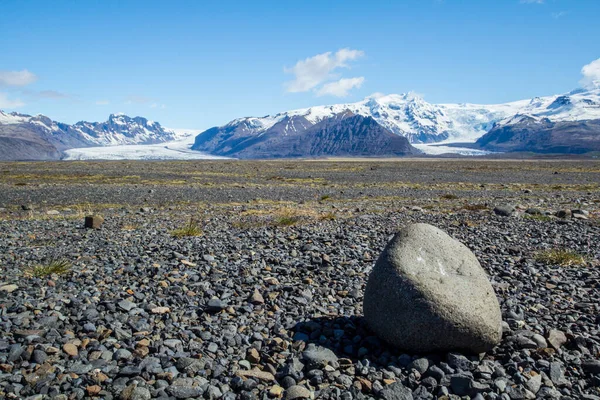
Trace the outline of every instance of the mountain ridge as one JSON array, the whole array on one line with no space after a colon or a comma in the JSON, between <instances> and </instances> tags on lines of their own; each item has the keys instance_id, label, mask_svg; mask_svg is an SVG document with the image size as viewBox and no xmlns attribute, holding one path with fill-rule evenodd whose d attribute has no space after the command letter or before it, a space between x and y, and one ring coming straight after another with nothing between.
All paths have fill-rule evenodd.
<instances>
[{"instance_id":1,"label":"mountain ridge","mask_svg":"<svg viewBox=\"0 0 600 400\"><path fill-rule=\"evenodd\" d=\"M183 136L175 131L163 127L158 123L142 117L132 117L122 114L110 114L107 121L101 122L94 122L80 121L74 124L68 124L55 121L41 114L33 116L14 112L8 114L0 109L0 159L7 160L33 160L60 159L66 149L129 144L151 144L167 142L178 139Z\"/></svg>"}]
</instances>

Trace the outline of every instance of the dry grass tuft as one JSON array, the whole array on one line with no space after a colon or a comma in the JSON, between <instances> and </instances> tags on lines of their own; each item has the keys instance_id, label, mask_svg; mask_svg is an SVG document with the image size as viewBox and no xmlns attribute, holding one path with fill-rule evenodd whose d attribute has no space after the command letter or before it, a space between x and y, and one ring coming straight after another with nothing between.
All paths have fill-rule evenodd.
<instances>
[{"instance_id":1,"label":"dry grass tuft","mask_svg":"<svg viewBox=\"0 0 600 400\"><path fill-rule=\"evenodd\" d=\"M25 275L33 277L40 278L47 277L53 274L62 275L66 274L70 272L72 267L71 263L65 259L54 259L47 264L30 267L24 270Z\"/></svg>"},{"instance_id":2,"label":"dry grass tuft","mask_svg":"<svg viewBox=\"0 0 600 400\"><path fill-rule=\"evenodd\" d=\"M191 237L202 236L203 232L198 223L192 218L190 218L189 222L180 228L171 231L171 235L177 238L187 237Z\"/></svg>"},{"instance_id":3,"label":"dry grass tuft","mask_svg":"<svg viewBox=\"0 0 600 400\"><path fill-rule=\"evenodd\" d=\"M585 265L586 263L585 258L580 254L576 252L568 250L560 249L552 249L550 250L544 250L537 253L535 257L536 261L546 264L553 265L568 266Z\"/></svg>"}]
</instances>

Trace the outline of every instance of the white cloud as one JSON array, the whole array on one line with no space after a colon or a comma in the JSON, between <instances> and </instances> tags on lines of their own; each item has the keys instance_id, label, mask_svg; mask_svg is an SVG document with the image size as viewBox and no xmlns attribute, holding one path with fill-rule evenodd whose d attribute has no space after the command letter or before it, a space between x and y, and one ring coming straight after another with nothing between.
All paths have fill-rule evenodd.
<instances>
[{"instance_id":1,"label":"white cloud","mask_svg":"<svg viewBox=\"0 0 600 400\"><path fill-rule=\"evenodd\" d=\"M334 71L340 68L349 68L348 62L356 60L364 55L363 51L344 48L335 53L329 52L316 55L299 61L291 68L284 68L284 72L295 75L294 80L285 83L287 92L307 92L315 88L325 82L335 78Z\"/></svg>"},{"instance_id":2,"label":"white cloud","mask_svg":"<svg viewBox=\"0 0 600 400\"><path fill-rule=\"evenodd\" d=\"M337 81L327 83L317 90L317 96L322 96L329 95L339 97L344 97L348 95L350 90L354 88L358 88L362 85L364 81L364 77L356 77L354 78L344 78Z\"/></svg>"},{"instance_id":3,"label":"white cloud","mask_svg":"<svg viewBox=\"0 0 600 400\"><path fill-rule=\"evenodd\" d=\"M552 13L552 17L555 19L559 19L567 15L568 13L565 11L562 11L558 12Z\"/></svg>"},{"instance_id":4,"label":"white cloud","mask_svg":"<svg viewBox=\"0 0 600 400\"><path fill-rule=\"evenodd\" d=\"M532 4L544 4L545 2L545 0L521 0L521 3Z\"/></svg>"},{"instance_id":5,"label":"white cloud","mask_svg":"<svg viewBox=\"0 0 600 400\"><path fill-rule=\"evenodd\" d=\"M97 105L108 105L111 103L107 100L99 100L94 103Z\"/></svg>"},{"instance_id":6,"label":"white cloud","mask_svg":"<svg viewBox=\"0 0 600 400\"><path fill-rule=\"evenodd\" d=\"M583 87L588 88L600 88L600 58L586 65L582 68L581 72L583 76L582 80L580 82Z\"/></svg>"},{"instance_id":7,"label":"white cloud","mask_svg":"<svg viewBox=\"0 0 600 400\"><path fill-rule=\"evenodd\" d=\"M0 92L0 108L14 109L15 108L21 107L25 105L22 101L18 99L14 100L9 99L7 93Z\"/></svg>"},{"instance_id":8,"label":"white cloud","mask_svg":"<svg viewBox=\"0 0 600 400\"><path fill-rule=\"evenodd\" d=\"M0 86L25 86L31 84L37 80L37 76L27 70L20 71L0 71Z\"/></svg>"},{"instance_id":9,"label":"white cloud","mask_svg":"<svg viewBox=\"0 0 600 400\"><path fill-rule=\"evenodd\" d=\"M370 95L366 97L368 98L377 99L385 96L385 93L379 92L375 92Z\"/></svg>"}]
</instances>

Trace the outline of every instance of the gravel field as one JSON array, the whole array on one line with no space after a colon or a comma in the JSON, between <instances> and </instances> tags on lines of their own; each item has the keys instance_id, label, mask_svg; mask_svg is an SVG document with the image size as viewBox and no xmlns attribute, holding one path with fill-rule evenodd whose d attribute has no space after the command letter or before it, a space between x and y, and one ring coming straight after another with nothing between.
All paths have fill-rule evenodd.
<instances>
[{"instance_id":1,"label":"gravel field","mask_svg":"<svg viewBox=\"0 0 600 400\"><path fill-rule=\"evenodd\" d=\"M394 161L253 161L0 163L0 398L19 399L278 399L322 398L327 399L535 399L600 399L600 161L427 160ZM436 225L471 249L488 273L501 307L503 323L502 343L486 354L449 353L407 354L378 340L363 320L362 302L368 275L384 246L398 229L416 221ZM94 214L104 218L100 229L84 229L84 216Z\"/></svg>"}]
</instances>

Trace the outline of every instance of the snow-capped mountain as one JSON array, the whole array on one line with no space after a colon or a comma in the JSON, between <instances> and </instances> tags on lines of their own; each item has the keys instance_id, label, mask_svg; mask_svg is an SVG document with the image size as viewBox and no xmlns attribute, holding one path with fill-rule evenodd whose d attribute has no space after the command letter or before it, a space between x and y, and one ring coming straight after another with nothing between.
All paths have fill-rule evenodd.
<instances>
[{"instance_id":1,"label":"snow-capped mountain","mask_svg":"<svg viewBox=\"0 0 600 400\"><path fill-rule=\"evenodd\" d=\"M5 113L0 110L0 125L9 125L30 124L54 136L66 135L72 137L76 137L80 140L92 145L104 146L134 144L146 144L159 143L178 139L182 137L181 133L177 133L173 130L163 128L158 122L150 121L142 117L132 117L122 114L111 114L106 122L91 122L81 121L71 125L54 121L43 115L32 116L18 113Z\"/></svg>"},{"instance_id":2,"label":"snow-capped mountain","mask_svg":"<svg viewBox=\"0 0 600 400\"><path fill-rule=\"evenodd\" d=\"M248 134L259 136L286 118L295 121L294 117L303 117L306 122L300 122L301 128L307 128L325 119L346 111L359 115L372 118L389 131L407 138L413 143L428 143L444 141L473 141L487 132L495 122L517 113L528 101L521 101L512 103L495 105L455 104L443 104L437 105L429 103L415 93L369 97L360 102L325 106L318 106L279 113L274 116L238 118L220 128L225 129L242 129ZM290 124L284 128L282 134L294 131L300 127Z\"/></svg>"},{"instance_id":3,"label":"snow-capped mountain","mask_svg":"<svg viewBox=\"0 0 600 400\"><path fill-rule=\"evenodd\" d=\"M309 120L303 115L289 115L257 134L247 121L220 128L212 128L197 136L192 149L202 151L221 156L231 156L241 158L280 158L303 157L344 156L392 156L416 154L421 152L411 146L407 138L393 133L377 122L373 117L359 115L346 110L330 117Z\"/></svg>"},{"instance_id":4,"label":"snow-capped mountain","mask_svg":"<svg viewBox=\"0 0 600 400\"><path fill-rule=\"evenodd\" d=\"M537 97L532 99L525 105L518 109L516 113L498 121L497 126L515 124L525 120L531 120L540 122L546 120L553 122L568 122L600 119L600 88L586 90L584 89L577 89L567 94L543 97Z\"/></svg>"},{"instance_id":5,"label":"snow-capped mountain","mask_svg":"<svg viewBox=\"0 0 600 400\"><path fill-rule=\"evenodd\" d=\"M532 99L529 104L514 115L500 121L487 133L477 140L476 145L483 149L494 151L525 151L543 153L561 153L578 154L593 151L600 151L600 88L591 90L579 90L563 95Z\"/></svg>"},{"instance_id":6,"label":"snow-capped mountain","mask_svg":"<svg viewBox=\"0 0 600 400\"><path fill-rule=\"evenodd\" d=\"M291 121L282 129L281 134L291 133L299 129L305 129L325 119L346 111L359 115L371 117L381 125L393 133L407 137L411 143L458 142L472 142L491 130L495 124L507 121L518 115L528 115L538 118L548 118L559 121L590 119L600 118L600 99L599 90L586 91L581 88L566 95L541 97L502 104L482 105L466 103L456 104L430 104L414 93L368 97L361 102L314 107L289 111L263 117L249 117L236 119L221 127L226 130L241 130L250 135L259 136L280 122L286 120ZM302 122L293 117L303 117Z\"/></svg>"},{"instance_id":7,"label":"snow-capped mountain","mask_svg":"<svg viewBox=\"0 0 600 400\"><path fill-rule=\"evenodd\" d=\"M82 121L72 125L54 121L43 115L32 116L18 113L6 113L0 110L0 159L59 159L65 149L104 146L163 143L179 139L185 136L183 133L164 128L158 122L150 121L141 117L132 118L122 114L111 114L106 122L88 122Z\"/></svg>"}]
</instances>

